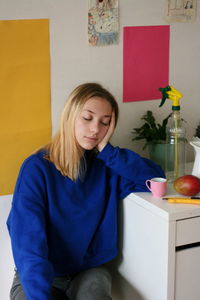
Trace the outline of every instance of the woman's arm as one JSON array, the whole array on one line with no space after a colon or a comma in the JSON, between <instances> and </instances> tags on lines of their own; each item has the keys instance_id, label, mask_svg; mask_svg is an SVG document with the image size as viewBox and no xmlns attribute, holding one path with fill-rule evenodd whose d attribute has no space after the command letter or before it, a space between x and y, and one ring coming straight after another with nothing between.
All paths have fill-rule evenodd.
<instances>
[{"instance_id":1,"label":"woman's arm","mask_svg":"<svg viewBox=\"0 0 200 300\"><path fill-rule=\"evenodd\" d=\"M132 151L127 149L122 149L118 147L114 147L108 143L104 148L98 155L97 158L102 160L108 168L112 169L116 174L120 176L120 189L123 197L128 194L132 192L144 192L148 191L148 190L145 184L145 180L155 177L166 177L161 167L156 164L152 161L146 158L144 158Z\"/></svg>"},{"instance_id":2,"label":"woman's arm","mask_svg":"<svg viewBox=\"0 0 200 300\"><path fill-rule=\"evenodd\" d=\"M25 162L22 167L18 178L14 194L11 211L7 222L12 244L13 255L19 276L27 299L35 299L48 300L52 299L51 290L52 281L54 276L52 266L48 259L48 250L46 230L46 218L45 185L39 158L32 157Z\"/></svg>"}]
</instances>

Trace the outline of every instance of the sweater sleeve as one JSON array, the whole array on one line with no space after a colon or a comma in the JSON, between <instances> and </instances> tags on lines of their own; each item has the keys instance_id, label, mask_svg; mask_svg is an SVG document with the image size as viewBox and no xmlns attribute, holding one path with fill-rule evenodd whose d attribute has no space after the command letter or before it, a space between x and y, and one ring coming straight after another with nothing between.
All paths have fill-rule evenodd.
<instances>
[{"instance_id":1,"label":"sweater sleeve","mask_svg":"<svg viewBox=\"0 0 200 300\"><path fill-rule=\"evenodd\" d=\"M146 186L145 181L154 177L166 177L161 167L152 161L146 158L141 157L140 155L128 149L122 149L118 147L113 147L109 142L102 151L98 154L97 158L101 160L105 163L107 167L113 170L116 174L120 176L120 198L124 198L124 197L132 192L149 192Z\"/></svg>"},{"instance_id":2,"label":"sweater sleeve","mask_svg":"<svg viewBox=\"0 0 200 300\"><path fill-rule=\"evenodd\" d=\"M18 178L13 198L11 211L10 212L7 223L11 239L13 254L16 266L27 300L39 299L42 300L52 300L51 289L53 278L53 269L51 264L48 260L48 250L46 230L46 224L45 185L44 176L42 172L40 159L32 157L26 160L21 169Z\"/></svg>"}]
</instances>

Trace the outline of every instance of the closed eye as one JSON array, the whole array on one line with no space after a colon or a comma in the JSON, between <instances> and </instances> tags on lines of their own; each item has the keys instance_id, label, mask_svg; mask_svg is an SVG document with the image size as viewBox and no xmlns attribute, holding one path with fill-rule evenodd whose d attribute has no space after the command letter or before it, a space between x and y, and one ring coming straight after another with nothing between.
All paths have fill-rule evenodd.
<instances>
[{"instance_id":1,"label":"closed eye","mask_svg":"<svg viewBox=\"0 0 200 300\"><path fill-rule=\"evenodd\" d=\"M110 122L108 123L102 122L101 121L102 125L107 126L111 125L110 124Z\"/></svg>"},{"instance_id":2,"label":"closed eye","mask_svg":"<svg viewBox=\"0 0 200 300\"><path fill-rule=\"evenodd\" d=\"M83 117L84 120L89 121L92 119L90 118Z\"/></svg>"},{"instance_id":3,"label":"closed eye","mask_svg":"<svg viewBox=\"0 0 200 300\"><path fill-rule=\"evenodd\" d=\"M100 121L100 123L104 126L109 126L110 124L110 119L105 121ZM89 121L87 122L92 121L93 118L91 117L86 117L82 116L83 120L87 121Z\"/></svg>"}]
</instances>

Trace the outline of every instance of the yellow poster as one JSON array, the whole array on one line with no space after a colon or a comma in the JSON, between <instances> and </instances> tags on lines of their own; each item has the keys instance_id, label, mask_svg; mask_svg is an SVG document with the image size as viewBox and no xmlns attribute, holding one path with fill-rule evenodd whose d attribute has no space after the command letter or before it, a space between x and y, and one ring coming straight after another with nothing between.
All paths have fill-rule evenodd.
<instances>
[{"instance_id":1,"label":"yellow poster","mask_svg":"<svg viewBox=\"0 0 200 300\"><path fill-rule=\"evenodd\" d=\"M50 88L50 68L49 33L49 23L47 19L42 19L38 20L12 20L0 21L0 195L12 194L20 167L24 159L28 156L35 150L50 140L51 134Z\"/></svg>"}]
</instances>

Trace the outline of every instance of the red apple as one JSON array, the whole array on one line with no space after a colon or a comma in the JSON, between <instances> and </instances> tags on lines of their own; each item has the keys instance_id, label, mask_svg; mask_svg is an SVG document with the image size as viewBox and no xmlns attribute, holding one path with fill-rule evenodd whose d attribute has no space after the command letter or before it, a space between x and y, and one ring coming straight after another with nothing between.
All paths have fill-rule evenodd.
<instances>
[{"instance_id":1,"label":"red apple","mask_svg":"<svg viewBox=\"0 0 200 300\"><path fill-rule=\"evenodd\" d=\"M174 181L174 189L179 193L188 196L193 196L200 192L200 180L198 177L191 175L185 175L178 178Z\"/></svg>"}]
</instances>

